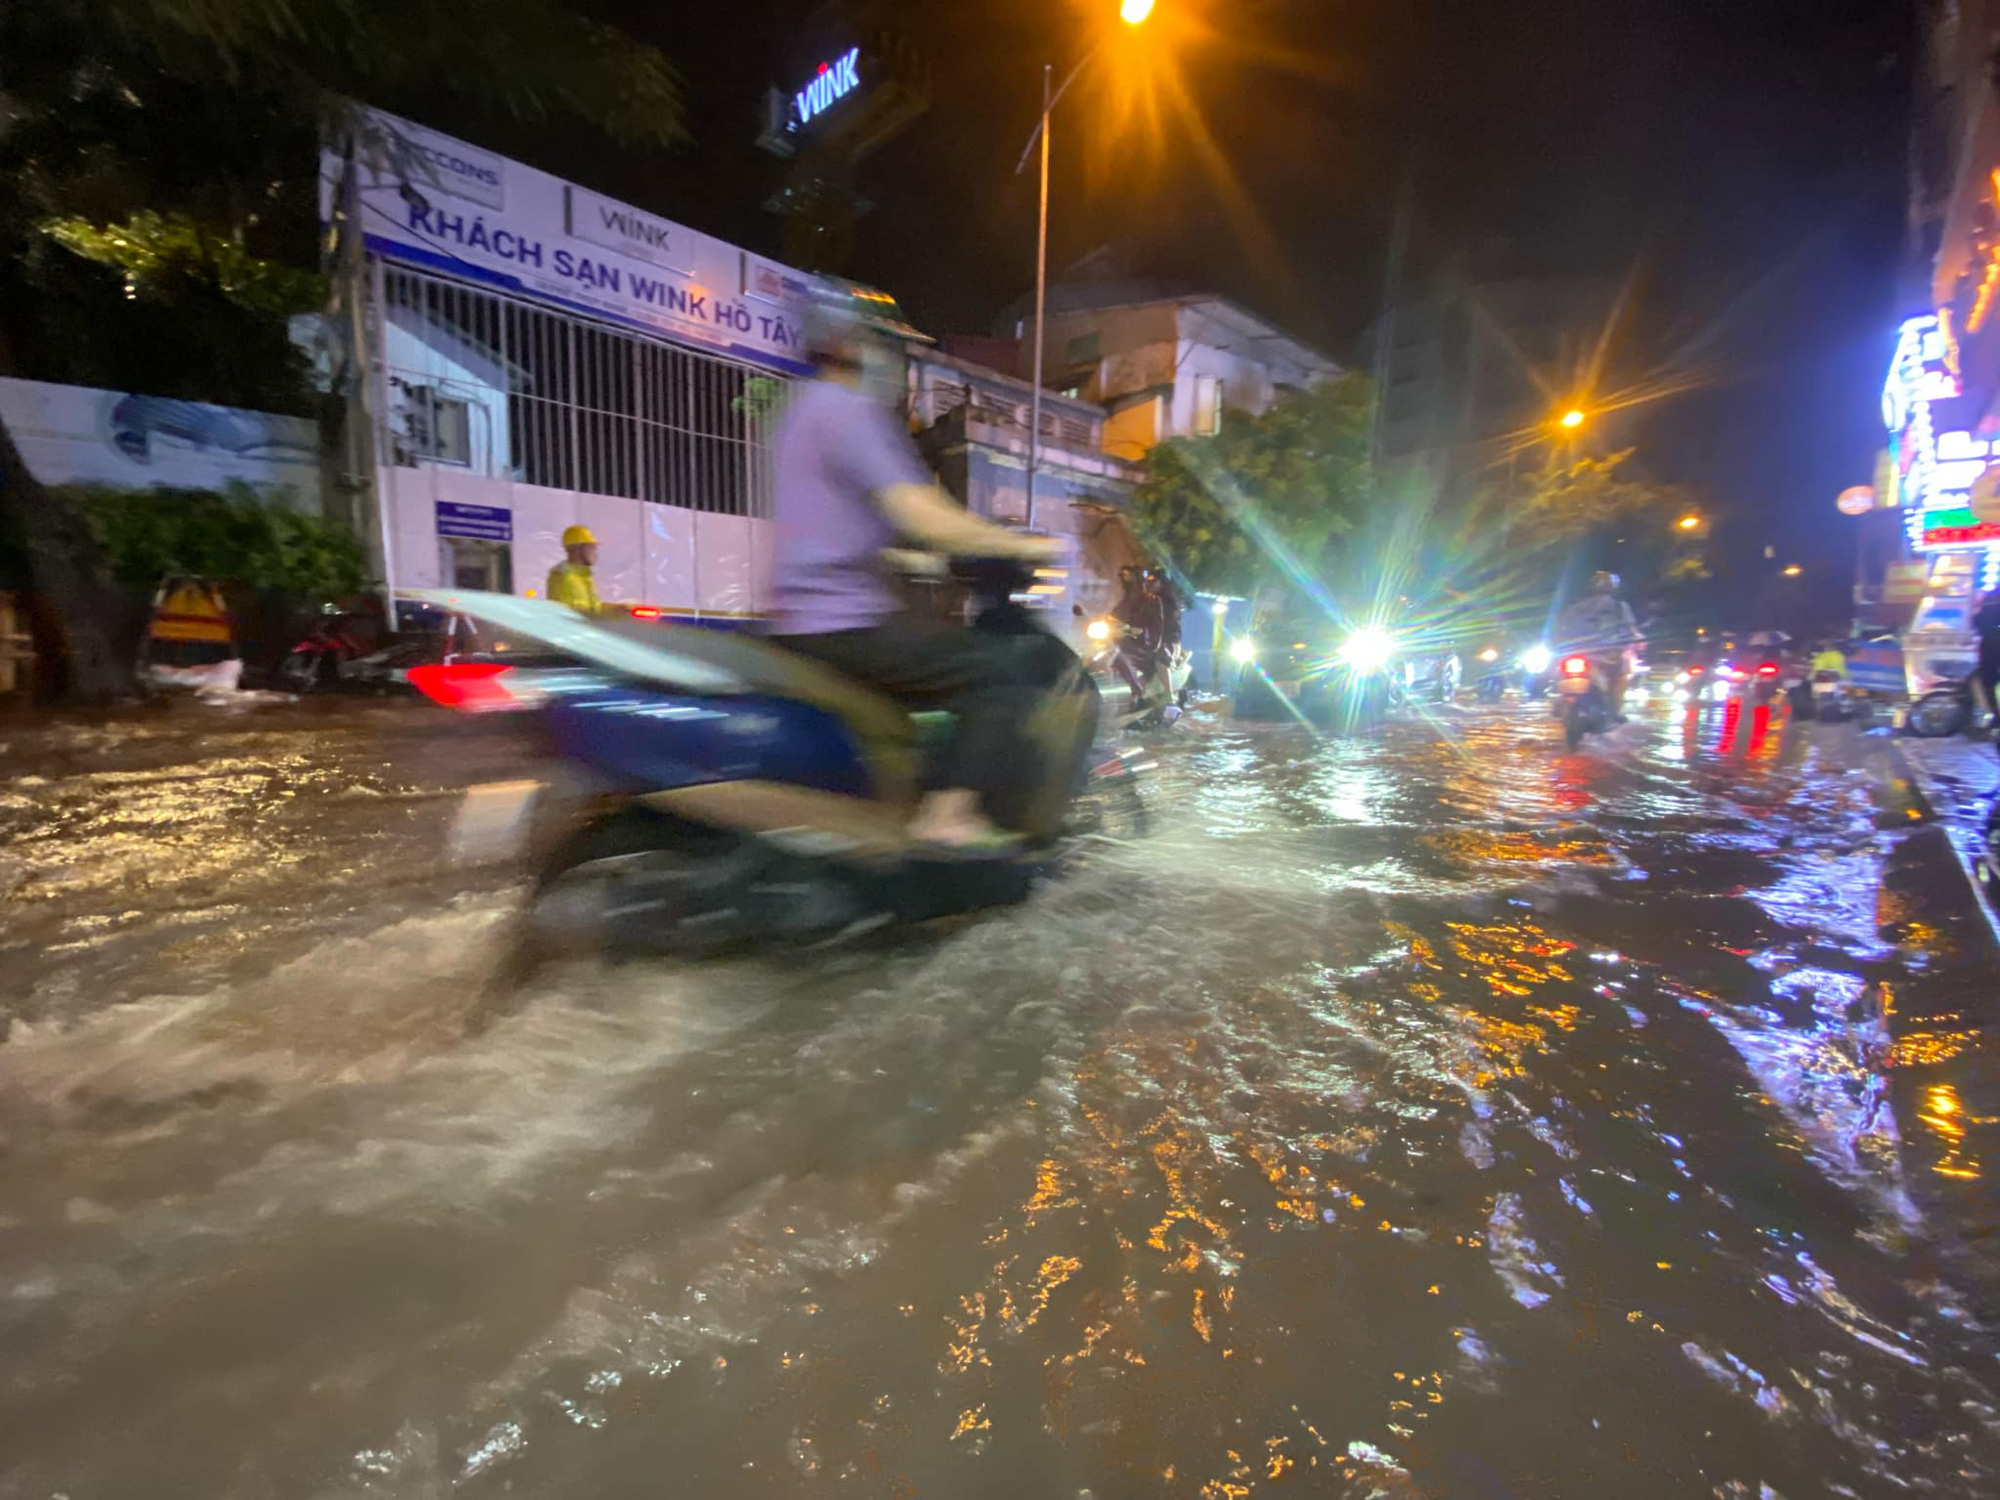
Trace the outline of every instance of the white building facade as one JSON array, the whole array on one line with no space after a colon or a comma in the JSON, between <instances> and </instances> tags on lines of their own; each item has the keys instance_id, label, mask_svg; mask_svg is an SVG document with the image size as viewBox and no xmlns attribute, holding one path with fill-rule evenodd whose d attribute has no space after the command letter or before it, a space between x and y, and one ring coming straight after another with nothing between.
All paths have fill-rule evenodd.
<instances>
[{"instance_id":1,"label":"white building facade","mask_svg":"<svg viewBox=\"0 0 2000 1500\"><path fill-rule=\"evenodd\" d=\"M600 539L596 581L603 600L716 623L763 613L771 545L767 429L789 378L806 371L799 342L799 275L751 253L401 119L366 110L351 145L322 157L322 212L350 248L346 342L358 350L372 473L361 476L369 502L358 519L392 599L405 588L459 585L533 595L562 554L562 531L581 523Z\"/></svg>"},{"instance_id":2,"label":"white building facade","mask_svg":"<svg viewBox=\"0 0 2000 1500\"><path fill-rule=\"evenodd\" d=\"M1214 294L1160 295L1142 286L1052 286L1048 296L1044 365L1049 386L1104 407L1104 451L1124 459L1141 459L1156 444L1172 437L1213 435L1228 409L1260 414L1285 390L1305 388L1341 373L1336 362L1246 308ZM1012 328L1021 341L1024 376L1032 359L1032 328L1018 319Z\"/></svg>"}]
</instances>

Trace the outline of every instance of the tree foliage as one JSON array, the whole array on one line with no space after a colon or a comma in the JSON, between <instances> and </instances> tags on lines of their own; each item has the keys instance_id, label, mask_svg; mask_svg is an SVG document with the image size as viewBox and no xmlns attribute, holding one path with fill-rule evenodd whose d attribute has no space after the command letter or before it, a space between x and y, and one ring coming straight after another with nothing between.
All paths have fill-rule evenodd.
<instances>
[{"instance_id":1,"label":"tree foliage","mask_svg":"<svg viewBox=\"0 0 2000 1500\"><path fill-rule=\"evenodd\" d=\"M1321 577L1329 568L1334 541L1358 523L1369 501L1370 390L1364 378L1351 375L1283 395L1261 416L1229 411L1215 437L1172 439L1151 451L1149 476L1134 496L1134 523L1148 547L1199 589L1243 595L1269 580L1302 573Z\"/></svg>"},{"instance_id":2,"label":"tree foliage","mask_svg":"<svg viewBox=\"0 0 2000 1500\"><path fill-rule=\"evenodd\" d=\"M491 122L533 132L574 125L625 144L665 146L684 136L681 81L663 54L554 0L483 0L476 8L446 0L29 0L0 6L0 372L282 411L311 409L304 360L289 341L285 317L323 304L316 202L319 142L358 99L464 134L483 135ZM37 617L59 622L59 639L42 641L75 697L115 697L131 674L105 625L104 556L79 511L37 483L0 427L0 555L44 601Z\"/></svg>"},{"instance_id":3,"label":"tree foliage","mask_svg":"<svg viewBox=\"0 0 2000 1500\"><path fill-rule=\"evenodd\" d=\"M224 490L188 489L124 490L91 486L62 486L54 492L81 510L109 561L113 578L130 589L150 590L166 575L190 575L262 589L274 589L304 600L359 592L365 581L362 547L350 529L270 502L240 483Z\"/></svg>"},{"instance_id":4,"label":"tree foliage","mask_svg":"<svg viewBox=\"0 0 2000 1500\"><path fill-rule=\"evenodd\" d=\"M1601 456L1582 455L1553 460L1529 476L1488 486L1483 496L1481 522L1528 550L1569 545L1600 529L1652 517L1667 518L1688 508L1693 498L1683 488L1644 478L1629 464L1634 450L1628 449Z\"/></svg>"},{"instance_id":5,"label":"tree foliage","mask_svg":"<svg viewBox=\"0 0 2000 1500\"><path fill-rule=\"evenodd\" d=\"M681 80L661 53L552 0L486 0L473 12L448 0L41 0L0 10L0 370L240 404L299 409L303 368L286 339L285 317L324 304L317 230L318 143L357 98L473 134L494 123L538 130L573 121L621 143L662 147L684 138Z\"/></svg>"},{"instance_id":6,"label":"tree foliage","mask_svg":"<svg viewBox=\"0 0 2000 1500\"><path fill-rule=\"evenodd\" d=\"M1484 552L1507 566L1525 593L1542 594L1555 587L1559 576L1581 574L1588 566L1612 566L1626 574L1629 589L1651 593L1664 588L1684 588L1703 579L1702 538L1677 529L1677 518L1709 509L1694 490L1645 476L1633 462L1633 449L1602 455L1554 455L1535 471L1495 478L1477 491L1460 528L1460 551Z\"/></svg>"}]
</instances>

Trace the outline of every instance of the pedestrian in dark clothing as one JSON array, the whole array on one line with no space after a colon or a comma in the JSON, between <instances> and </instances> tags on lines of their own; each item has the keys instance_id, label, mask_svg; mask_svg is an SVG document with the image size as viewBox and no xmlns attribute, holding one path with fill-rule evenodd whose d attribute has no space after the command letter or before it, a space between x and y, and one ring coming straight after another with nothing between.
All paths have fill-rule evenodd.
<instances>
[{"instance_id":1,"label":"pedestrian in dark clothing","mask_svg":"<svg viewBox=\"0 0 2000 1500\"><path fill-rule=\"evenodd\" d=\"M2000 682L2000 588L1988 592L1972 618L1972 627L1977 634L1979 643L1977 675L1983 701L1983 711L1990 714L1996 709L1995 688Z\"/></svg>"}]
</instances>

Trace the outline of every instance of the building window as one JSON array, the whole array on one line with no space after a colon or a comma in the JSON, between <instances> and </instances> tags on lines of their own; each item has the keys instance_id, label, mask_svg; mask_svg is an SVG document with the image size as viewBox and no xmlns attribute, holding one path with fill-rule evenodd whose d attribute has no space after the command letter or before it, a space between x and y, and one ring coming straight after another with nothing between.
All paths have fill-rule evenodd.
<instances>
[{"instance_id":1,"label":"building window","mask_svg":"<svg viewBox=\"0 0 2000 1500\"><path fill-rule=\"evenodd\" d=\"M407 415L409 450L412 456L458 465L470 465L472 460L470 432L470 406L466 400L443 396L429 385L411 385Z\"/></svg>"},{"instance_id":2,"label":"building window","mask_svg":"<svg viewBox=\"0 0 2000 1500\"><path fill-rule=\"evenodd\" d=\"M1197 376L1194 389L1194 407L1192 428L1195 435L1214 435L1220 431L1224 386L1224 382L1215 377Z\"/></svg>"}]
</instances>

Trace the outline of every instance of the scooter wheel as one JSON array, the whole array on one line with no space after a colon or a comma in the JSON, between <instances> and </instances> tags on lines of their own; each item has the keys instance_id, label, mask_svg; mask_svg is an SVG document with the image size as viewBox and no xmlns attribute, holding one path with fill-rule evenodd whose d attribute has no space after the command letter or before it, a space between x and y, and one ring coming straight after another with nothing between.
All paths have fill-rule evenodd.
<instances>
[{"instance_id":1,"label":"scooter wheel","mask_svg":"<svg viewBox=\"0 0 2000 1500\"><path fill-rule=\"evenodd\" d=\"M1967 716L1962 698L1955 690L1943 690L1926 694L1913 705L1908 715L1907 726L1913 735L1924 738L1945 738L1959 733L1964 727Z\"/></svg>"},{"instance_id":2,"label":"scooter wheel","mask_svg":"<svg viewBox=\"0 0 2000 1500\"><path fill-rule=\"evenodd\" d=\"M1064 828L1067 836L1122 841L1144 837L1149 828L1149 816L1138 777L1120 760L1114 765L1109 762L1092 771L1073 802Z\"/></svg>"},{"instance_id":3,"label":"scooter wheel","mask_svg":"<svg viewBox=\"0 0 2000 1500\"><path fill-rule=\"evenodd\" d=\"M284 689L295 694L312 692L323 680L326 657L320 652L296 650L287 654L278 664L277 675Z\"/></svg>"},{"instance_id":4,"label":"scooter wheel","mask_svg":"<svg viewBox=\"0 0 2000 1500\"><path fill-rule=\"evenodd\" d=\"M753 886L763 873L770 852L763 846L633 806L581 826L559 845L539 876L528 918L532 941L545 950L707 956L745 941L757 926Z\"/></svg>"}]
</instances>

